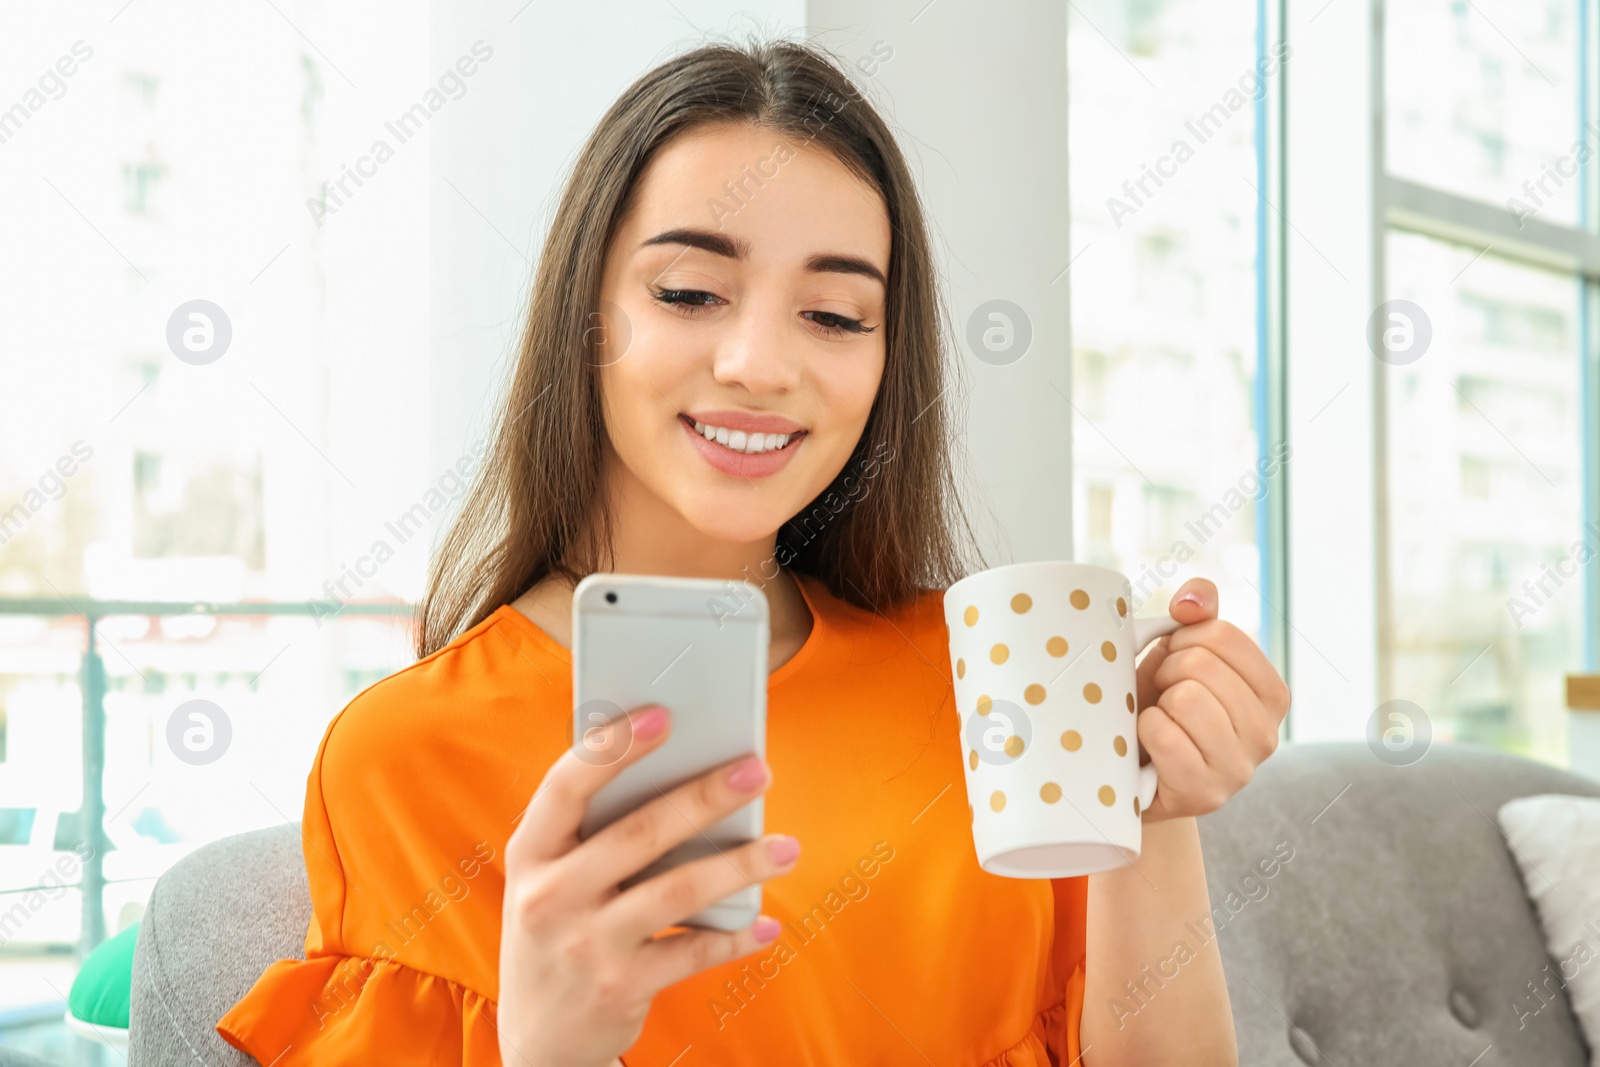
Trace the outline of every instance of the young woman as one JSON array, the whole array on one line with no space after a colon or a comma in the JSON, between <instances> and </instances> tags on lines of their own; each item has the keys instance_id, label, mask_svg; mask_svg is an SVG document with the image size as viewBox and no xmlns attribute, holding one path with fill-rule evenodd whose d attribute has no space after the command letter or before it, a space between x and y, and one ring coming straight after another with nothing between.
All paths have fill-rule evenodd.
<instances>
[{"instance_id":1,"label":"young woman","mask_svg":"<svg viewBox=\"0 0 1600 1067\"><path fill-rule=\"evenodd\" d=\"M828 57L798 43L696 49L644 75L605 114L576 163L540 258L524 340L486 464L436 560L420 619L419 662L362 692L329 726L310 774L302 831L314 910L303 959L275 962L217 1028L263 1064L519 1064L536 1067L938 1063L955 1067L1237 1062L1217 944L1193 937L1210 907L1194 817L1222 805L1273 750L1290 693L1257 646L1218 616L1213 583L1188 581L1169 607L1182 626L1139 664L1137 735L1162 776L1137 866L1074 879L1012 879L984 873L975 862L951 682L940 591L967 572L971 537L953 494L940 304L925 223L908 170L888 128ZM670 734L675 708L636 708L608 729L620 760L585 760L571 733L570 603L575 581L594 570L741 579L761 585L772 609L767 756L717 768L581 842L575 833L589 796ZM760 794L768 836L618 891L626 876ZM762 883L764 918L735 933L672 927L679 918L751 882ZM1177 957L1181 971L1152 984L1151 967Z\"/></svg>"}]
</instances>

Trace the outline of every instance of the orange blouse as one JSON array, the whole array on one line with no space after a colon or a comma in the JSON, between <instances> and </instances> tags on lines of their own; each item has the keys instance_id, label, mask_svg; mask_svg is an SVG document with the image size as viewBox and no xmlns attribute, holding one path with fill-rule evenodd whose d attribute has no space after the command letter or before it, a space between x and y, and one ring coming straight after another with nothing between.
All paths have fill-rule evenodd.
<instances>
[{"instance_id":1,"label":"orange blouse","mask_svg":"<svg viewBox=\"0 0 1600 1067\"><path fill-rule=\"evenodd\" d=\"M935 1064L941 1067L1064 1067L1077 1061L1083 996L1087 878L1015 879L985 873L976 862L939 590L888 613L867 612L830 595L819 580L795 573L815 624L801 651L770 674L766 756L774 777L765 797L765 829L797 835L803 850L793 870L762 884L762 910L784 924L777 941L658 992L640 1038L621 1057L627 1067L694 1067L699 1064ZM302 830L313 909L303 960L275 961L216 1025L227 1042L274 1067L365 1064L500 1064L495 1024L505 843L549 765L572 743L570 652L507 604L442 649L360 693L328 726L309 776Z\"/></svg>"}]
</instances>

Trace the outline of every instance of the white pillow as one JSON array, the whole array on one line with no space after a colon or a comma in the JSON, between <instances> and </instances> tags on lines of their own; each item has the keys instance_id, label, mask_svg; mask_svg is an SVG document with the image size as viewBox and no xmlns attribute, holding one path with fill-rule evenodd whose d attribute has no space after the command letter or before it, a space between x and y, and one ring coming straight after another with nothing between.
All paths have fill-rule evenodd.
<instances>
[{"instance_id":1,"label":"white pillow","mask_svg":"<svg viewBox=\"0 0 1600 1067\"><path fill-rule=\"evenodd\" d=\"M1522 1022L1530 1025L1528 1016L1537 1014L1543 1001L1564 991L1594 1054L1590 1063L1600 1067L1600 798L1547 794L1513 799L1499 809L1498 818L1520 870L1528 897L1536 904L1551 962L1539 975L1529 976L1536 989L1523 988L1511 1003Z\"/></svg>"}]
</instances>

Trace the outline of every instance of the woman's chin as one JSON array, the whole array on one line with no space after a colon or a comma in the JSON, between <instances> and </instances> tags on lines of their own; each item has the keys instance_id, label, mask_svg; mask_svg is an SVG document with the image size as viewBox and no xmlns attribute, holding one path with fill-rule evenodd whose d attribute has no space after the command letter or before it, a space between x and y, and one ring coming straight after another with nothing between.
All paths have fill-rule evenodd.
<instances>
[{"instance_id":1,"label":"woman's chin","mask_svg":"<svg viewBox=\"0 0 1600 1067\"><path fill-rule=\"evenodd\" d=\"M687 522L708 539L731 544L749 544L770 541L787 519L787 515L742 515L737 522L722 522L716 520L717 511L701 511L697 509L695 516L685 516ZM735 509L744 506L737 502L730 502L729 509ZM726 516L728 510L719 513Z\"/></svg>"},{"instance_id":2,"label":"woman's chin","mask_svg":"<svg viewBox=\"0 0 1600 1067\"><path fill-rule=\"evenodd\" d=\"M728 485L699 488L690 492L678 491L667 496L666 500L688 526L710 541L732 544L768 543L802 504L793 504L787 493L780 499L768 498L767 494L753 491L747 482L738 486Z\"/></svg>"}]
</instances>

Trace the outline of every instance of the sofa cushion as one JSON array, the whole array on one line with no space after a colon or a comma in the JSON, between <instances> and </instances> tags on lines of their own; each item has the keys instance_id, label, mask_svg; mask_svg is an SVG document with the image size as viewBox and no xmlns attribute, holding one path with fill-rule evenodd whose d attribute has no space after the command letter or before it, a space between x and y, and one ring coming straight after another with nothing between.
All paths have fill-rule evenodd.
<instances>
[{"instance_id":1,"label":"sofa cushion","mask_svg":"<svg viewBox=\"0 0 1600 1067\"><path fill-rule=\"evenodd\" d=\"M1540 919L1550 960L1544 973L1532 980L1520 998L1521 1009L1528 1021L1543 1013L1547 1004L1565 994L1592 1048L1600 1041L1600 798L1545 794L1512 800L1500 808L1498 818Z\"/></svg>"},{"instance_id":2,"label":"sofa cushion","mask_svg":"<svg viewBox=\"0 0 1600 1067\"><path fill-rule=\"evenodd\" d=\"M220 1039L214 1023L250 989L268 964L280 958L301 958L312 912L298 823L250 832L207 844L178 862L158 880L143 919L135 951L127 1062L132 1067L201 1063L214 1067L241 1067L257 1062Z\"/></svg>"},{"instance_id":3,"label":"sofa cushion","mask_svg":"<svg viewBox=\"0 0 1600 1067\"><path fill-rule=\"evenodd\" d=\"M102 942L85 959L70 987L68 998L68 1026L104 1040L115 1048L125 1048L129 1021L129 1003L134 950L138 936L138 923Z\"/></svg>"},{"instance_id":4,"label":"sofa cushion","mask_svg":"<svg viewBox=\"0 0 1600 1067\"><path fill-rule=\"evenodd\" d=\"M1548 963L1541 930L1493 815L1514 797L1553 792L1600 796L1600 783L1559 769L1473 745L1436 743L1419 762L1403 767L1383 763L1361 741L1285 744L1257 770L1254 781L1217 812L1199 819L1214 917L1195 917L1202 930L1217 928L1243 1065L1440 1063L1540 1067L1585 1067L1587 1048L1563 997L1529 1021L1512 1009ZM1273 875L1265 877L1262 860L1277 860ZM1293 849L1286 863L1274 851Z\"/></svg>"}]
</instances>

